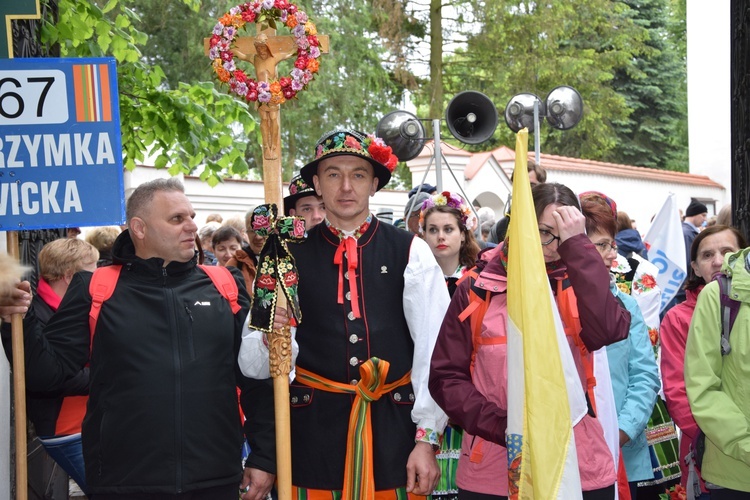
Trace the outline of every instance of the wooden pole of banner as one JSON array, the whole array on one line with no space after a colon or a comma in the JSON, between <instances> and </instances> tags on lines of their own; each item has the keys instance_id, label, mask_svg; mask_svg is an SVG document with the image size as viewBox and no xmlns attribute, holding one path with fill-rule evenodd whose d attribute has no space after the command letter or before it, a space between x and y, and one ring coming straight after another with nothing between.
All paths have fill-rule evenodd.
<instances>
[{"instance_id":1,"label":"wooden pole of banner","mask_svg":"<svg viewBox=\"0 0 750 500\"><path fill-rule=\"evenodd\" d=\"M292 500L291 444L289 378L291 367L291 329L287 326L268 335L270 359L269 363L270 373L273 380L276 439L277 473L277 491L279 500ZM274 203L283 211L282 175L280 129L280 110L278 104L263 103L258 106L262 138L264 195L266 203ZM255 67L257 81L269 81L277 78L276 64L296 54L296 47L288 43L292 37L275 37L275 30L271 29L261 30L259 25L258 34L252 41L255 54L245 59ZM287 308L286 296L279 290L277 301L277 308ZM272 41L286 41L287 51L279 44L273 44ZM235 54L241 59L243 55Z\"/></svg>"},{"instance_id":2,"label":"wooden pole of banner","mask_svg":"<svg viewBox=\"0 0 750 500\"><path fill-rule=\"evenodd\" d=\"M290 407L289 394L289 375L291 371L291 335L289 326L268 334L270 356L269 365L274 388L275 421L276 425L277 489L279 500L292 500ZM297 55L297 46L293 36L276 36L275 29L258 24L256 37L239 37L234 41L233 50L235 57L254 65L257 81L271 81L278 78L277 69L278 63ZM275 203L283 214L283 208L280 121L280 104L259 103L257 108L259 112L263 154L263 176L265 203ZM321 53L328 53L329 39L324 35L318 35ZM279 291L277 301L277 308L287 308L287 300L283 292ZM207 55L210 47L210 39L204 39L204 48Z\"/></svg>"},{"instance_id":3,"label":"wooden pole of banner","mask_svg":"<svg viewBox=\"0 0 750 500\"><path fill-rule=\"evenodd\" d=\"M15 440L16 500L28 500L27 436L27 421L25 393L25 366L22 315L14 314L11 319L12 335L13 369ZM0 39L0 57L14 58L13 41L11 26L11 20L24 19L39 19L41 15L39 0L18 0L0 8L0 38L5 38L7 46ZM19 262L19 240L17 232L11 231L6 233L7 237L7 254Z\"/></svg>"},{"instance_id":4,"label":"wooden pole of banner","mask_svg":"<svg viewBox=\"0 0 750 500\"><path fill-rule=\"evenodd\" d=\"M12 334L14 405L15 440L16 500L28 500L27 442L27 426L25 374L25 365L22 314L13 314L11 322ZM6 232L7 238L7 252L14 260L19 261L19 242L18 233L14 231Z\"/></svg>"},{"instance_id":5,"label":"wooden pole of banner","mask_svg":"<svg viewBox=\"0 0 750 500\"><path fill-rule=\"evenodd\" d=\"M291 335L289 326L268 334L270 357L270 372L273 379L276 433L277 479L278 499L283 500L292 500L290 408L289 393L289 376L291 369ZM276 36L276 30L258 25L257 35L253 37L238 37L233 47L236 58L254 65L257 81L269 81L277 79L277 64L298 54L296 43L293 36ZM263 157L263 175L265 202L275 204L283 214L282 176L280 128L280 108L279 104L259 103L257 107L260 117ZM328 36L319 35L321 53L328 53ZM280 291L277 300L277 308L287 308L286 296ZM209 39L204 39L204 47L207 54L209 49Z\"/></svg>"}]
</instances>

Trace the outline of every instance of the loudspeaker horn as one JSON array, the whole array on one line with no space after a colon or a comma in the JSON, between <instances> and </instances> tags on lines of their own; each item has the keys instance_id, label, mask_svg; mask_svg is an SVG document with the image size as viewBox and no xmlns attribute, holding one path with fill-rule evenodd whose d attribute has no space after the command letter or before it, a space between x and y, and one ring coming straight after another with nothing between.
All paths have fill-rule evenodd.
<instances>
[{"instance_id":1,"label":"loudspeaker horn","mask_svg":"<svg viewBox=\"0 0 750 500\"><path fill-rule=\"evenodd\" d=\"M576 90L568 86L558 86L549 93L546 100L547 116L547 120L551 126L560 130L566 130L575 126L580 120L583 113L583 104L581 96Z\"/></svg>"},{"instance_id":2,"label":"loudspeaker horn","mask_svg":"<svg viewBox=\"0 0 750 500\"><path fill-rule=\"evenodd\" d=\"M464 91L454 96L448 105L445 116L448 128L454 137L464 143L471 144L479 144L491 138L497 126L498 120L497 111L493 103L485 94L475 91Z\"/></svg>"},{"instance_id":3,"label":"loudspeaker horn","mask_svg":"<svg viewBox=\"0 0 750 500\"><path fill-rule=\"evenodd\" d=\"M526 127L530 133L534 131L536 125L534 121L534 102L539 101L539 112L540 120L544 115L543 104L537 95L530 93L524 93L513 96L506 106L504 115L506 123L511 130L517 132Z\"/></svg>"},{"instance_id":4,"label":"loudspeaker horn","mask_svg":"<svg viewBox=\"0 0 750 500\"><path fill-rule=\"evenodd\" d=\"M425 130L423 125L415 115L409 112L400 110L396 110L388 113L378 122L376 129L376 136L382 138L385 143L392 148L394 154L400 161L405 162L415 158L422 151L425 141Z\"/></svg>"}]
</instances>

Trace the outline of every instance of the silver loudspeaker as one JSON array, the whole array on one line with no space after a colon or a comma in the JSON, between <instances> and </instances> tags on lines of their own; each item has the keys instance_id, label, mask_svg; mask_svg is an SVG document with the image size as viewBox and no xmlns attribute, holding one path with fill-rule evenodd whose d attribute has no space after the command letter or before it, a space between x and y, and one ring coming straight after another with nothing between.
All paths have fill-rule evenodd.
<instances>
[{"instance_id":1,"label":"silver loudspeaker","mask_svg":"<svg viewBox=\"0 0 750 500\"><path fill-rule=\"evenodd\" d=\"M491 138L497 126L498 120L497 111L493 103L485 94L474 91L465 91L455 95L448 105L445 116L448 128L453 136L461 142L469 144L479 144Z\"/></svg>"},{"instance_id":2,"label":"silver loudspeaker","mask_svg":"<svg viewBox=\"0 0 750 500\"><path fill-rule=\"evenodd\" d=\"M378 123L376 130L376 135L384 140L385 143L392 148L394 154L400 161L405 162L415 158L422 151L425 141L425 130L423 125L415 115L406 111L396 110L385 115Z\"/></svg>"},{"instance_id":3,"label":"silver loudspeaker","mask_svg":"<svg viewBox=\"0 0 750 500\"><path fill-rule=\"evenodd\" d=\"M540 121L544 114L543 104L536 94L526 93L522 93L511 98L506 107L504 115L506 123L510 129L516 132L524 128L528 129L530 133L535 131L536 126L534 119L534 102L539 101L539 111Z\"/></svg>"},{"instance_id":4,"label":"silver loudspeaker","mask_svg":"<svg viewBox=\"0 0 750 500\"><path fill-rule=\"evenodd\" d=\"M560 130L566 130L575 126L581 119L583 112L583 104L581 96L576 90L568 86L558 86L549 93L546 100L546 110L547 120L551 126Z\"/></svg>"}]
</instances>

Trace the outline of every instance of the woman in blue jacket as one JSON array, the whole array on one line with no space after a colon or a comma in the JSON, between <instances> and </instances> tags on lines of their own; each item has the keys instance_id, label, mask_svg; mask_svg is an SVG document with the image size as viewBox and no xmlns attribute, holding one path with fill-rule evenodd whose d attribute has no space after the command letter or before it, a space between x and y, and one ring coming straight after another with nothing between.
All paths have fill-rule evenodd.
<instances>
[{"instance_id":1,"label":"woman in blue jacket","mask_svg":"<svg viewBox=\"0 0 750 500\"><path fill-rule=\"evenodd\" d=\"M611 292L631 314L631 323L628 338L607 347L607 356L616 406L619 431L619 442L630 488L632 500L636 499L636 486L638 482L654 478L645 430L652 412L660 385L658 372L647 328L641 312L635 299L619 290L612 279ZM610 269L617 254L615 239L616 222L613 202L597 194L587 194L581 198L582 212L586 218L587 235L600 253L606 267Z\"/></svg>"}]
</instances>

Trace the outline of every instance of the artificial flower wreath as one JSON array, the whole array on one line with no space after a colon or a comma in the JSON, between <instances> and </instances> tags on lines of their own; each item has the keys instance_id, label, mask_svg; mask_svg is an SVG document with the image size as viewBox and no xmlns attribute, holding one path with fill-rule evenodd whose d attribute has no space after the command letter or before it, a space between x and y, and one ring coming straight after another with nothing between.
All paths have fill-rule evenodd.
<instances>
[{"instance_id":1,"label":"artificial flower wreath","mask_svg":"<svg viewBox=\"0 0 750 500\"><path fill-rule=\"evenodd\" d=\"M422 203L419 222L420 232L424 232L424 216L426 211L436 206L447 206L460 212L460 220L462 227L472 232L477 228L478 221L473 211L460 195L446 191L440 193L435 193Z\"/></svg>"},{"instance_id":2,"label":"artificial flower wreath","mask_svg":"<svg viewBox=\"0 0 750 500\"><path fill-rule=\"evenodd\" d=\"M230 92L247 101L275 104L280 104L295 97L312 80L319 69L320 46L315 25L309 19L306 13L298 9L296 5L285 0L257 0L235 6L222 16L214 27L210 41L209 57L213 62L212 66L219 80L229 85ZM233 44L240 30L248 23L266 23L272 27L276 28L276 21L281 22L290 29L297 45L297 57L290 75L266 82L257 81L238 68L234 61Z\"/></svg>"}]
</instances>

